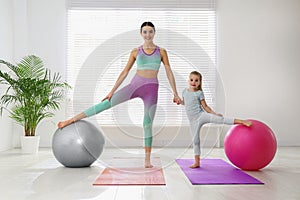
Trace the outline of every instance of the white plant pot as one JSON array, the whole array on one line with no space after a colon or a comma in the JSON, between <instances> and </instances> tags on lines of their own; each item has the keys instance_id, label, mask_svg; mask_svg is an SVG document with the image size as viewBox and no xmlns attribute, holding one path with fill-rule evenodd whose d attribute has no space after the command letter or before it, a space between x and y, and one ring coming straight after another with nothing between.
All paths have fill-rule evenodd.
<instances>
[{"instance_id":1,"label":"white plant pot","mask_svg":"<svg viewBox=\"0 0 300 200\"><path fill-rule=\"evenodd\" d=\"M38 152L40 137L41 136L21 136L21 141L22 153L30 154L34 154Z\"/></svg>"}]
</instances>

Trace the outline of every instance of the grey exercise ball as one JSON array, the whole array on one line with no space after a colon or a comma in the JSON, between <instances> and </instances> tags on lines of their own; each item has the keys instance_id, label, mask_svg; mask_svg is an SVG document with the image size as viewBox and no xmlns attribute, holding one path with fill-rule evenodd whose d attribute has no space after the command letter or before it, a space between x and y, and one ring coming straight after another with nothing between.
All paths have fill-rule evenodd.
<instances>
[{"instance_id":1,"label":"grey exercise ball","mask_svg":"<svg viewBox=\"0 0 300 200\"><path fill-rule=\"evenodd\" d=\"M53 137L52 144L52 150L55 157L60 163L66 167L78 168L81 167L89 167L93 162L97 160L102 153L105 141L102 133L96 126L89 122L84 120L80 120L65 127L61 129L57 129Z\"/></svg>"}]
</instances>

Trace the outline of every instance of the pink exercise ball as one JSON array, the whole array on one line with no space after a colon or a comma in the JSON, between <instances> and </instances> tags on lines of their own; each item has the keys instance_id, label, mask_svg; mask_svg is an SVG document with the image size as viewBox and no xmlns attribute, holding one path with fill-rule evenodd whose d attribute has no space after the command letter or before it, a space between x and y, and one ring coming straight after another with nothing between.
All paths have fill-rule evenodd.
<instances>
[{"instance_id":1,"label":"pink exercise ball","mask_svg":"<svg viewBox=\"0 0 300 200\"><path fill-rule=\"evenodd\" d=\"M224 140L224 147L225 153L228 159L237 167L244 170L258 170L263 168L271 162L275 155L277 148L277 142L274 134L270 128L265 124L259 121L255 120L248 120L252 122L252 126L248 127L243 125L233 125L227 133Z\"/></svg>"}]
</instances>

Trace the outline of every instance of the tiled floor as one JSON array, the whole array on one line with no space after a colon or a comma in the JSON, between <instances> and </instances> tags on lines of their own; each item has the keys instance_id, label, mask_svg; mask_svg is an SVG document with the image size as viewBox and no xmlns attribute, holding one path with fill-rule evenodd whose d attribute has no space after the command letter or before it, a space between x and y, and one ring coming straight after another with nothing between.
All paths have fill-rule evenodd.
<instances>
[{"instance_id":1,"label":"tiled floor","mask_svg":"<svg viewBox=\"0 0 300 200\"><path fill-rule=\"evenodd\" d=\"M98 161L88 168L66 168L61 166L55 159L52 153L51 149L40 149L39 153L35 155L30 155L22 154L18 148L0 153L0 200L21 200L25 199L38 200L73 200L82 199L125 200L146 199L161 200L168 199L172 200L215 199L219 200L250 199L257 200L261 199L266 200L296 200L300 199L300 147L290 147L288 148L279 148L275 157L271 164L262 170L257 172L246 172L265 183L265 185L191 185L189 181L184 175L177 164L174 162L175 158L192 158L192 149L173 148L165 149L154 149L153 156L159 156L161 159L166 182L166 186L93 186L92 184L107 164L109 159L116 156L122 156L127 157L131 155L143 155L142 149L115 149L113 148L105 149ZM210 158L220 158L227 160L222 149L215 148L211 150L206 150L205 155Z\"/></svg>"}]
</instances>

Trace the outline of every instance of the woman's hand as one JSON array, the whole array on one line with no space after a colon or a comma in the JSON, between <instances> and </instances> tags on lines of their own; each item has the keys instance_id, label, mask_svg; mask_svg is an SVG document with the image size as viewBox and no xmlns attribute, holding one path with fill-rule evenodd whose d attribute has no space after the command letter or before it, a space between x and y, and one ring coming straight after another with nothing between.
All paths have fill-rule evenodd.
<instances>
[{"instance_id":1,"label":"woman's hand","mask_svg":"<svg viewBox=\"0 0 300 200\"><path fill-rule=\"evenodd\" d=\"M109 102L113 94L113 92L111 92L101 101L105 101L107 99Z\"/></svg>"}]
</instances>

